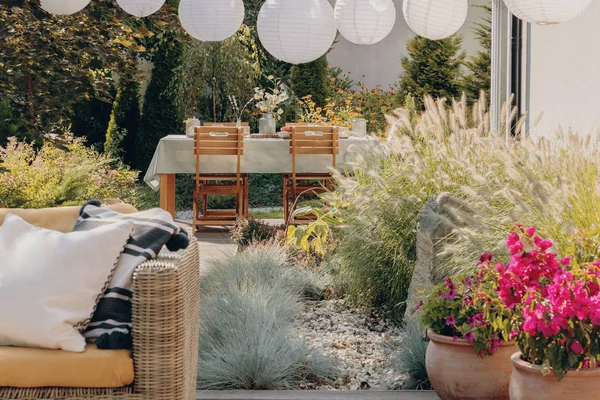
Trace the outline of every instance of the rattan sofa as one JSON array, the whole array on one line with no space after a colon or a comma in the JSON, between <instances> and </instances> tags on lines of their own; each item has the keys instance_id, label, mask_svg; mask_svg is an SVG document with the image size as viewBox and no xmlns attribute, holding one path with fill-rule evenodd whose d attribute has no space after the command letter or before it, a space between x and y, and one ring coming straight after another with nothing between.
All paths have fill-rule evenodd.
<instances>
[{"instance_id":1,"label":"rattan sofa","mask_svg":"<svg viewBox=\"0 0 600 400\"><path fill-rule=\"evenodd\" d=\"M158 257L139 266L134 275L134 293L132 302L134 381L132 385L116 389L72 388L18 388L0 387L0 399L130 399L163 400L195 399L196 378L198 354L198 331L200 284L198 242L192 238L188 249L174 253L164 250Z\"/></svg>"}]
</instances>

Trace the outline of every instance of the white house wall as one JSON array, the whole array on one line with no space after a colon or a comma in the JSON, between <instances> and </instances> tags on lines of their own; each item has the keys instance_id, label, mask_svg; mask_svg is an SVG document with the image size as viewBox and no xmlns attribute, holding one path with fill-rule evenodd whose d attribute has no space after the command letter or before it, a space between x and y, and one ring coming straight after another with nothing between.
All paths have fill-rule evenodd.
<instances>
[{"instance_id":1,"label":"white house wall","mask_svg":"<svg viewBox=\"0 0 600 400\"><path fill-rule=\"evenodd\" d=\"M600 1L592 1L589 7L584 13L573 20L562 24L549 26L531 26L531 53L530 76L530 114L532 123L531 132L534 136L552 136L560 126L565 130L572 128L581 133L594 132L600 128ZM533 125L537 117L543 114L537 125Z\"/></svg>"},{"instance_id":2,"label":"white house wall","mask_svg":"<svg viewBox=\"0 0 600 400\"><path fill-rule=\"evenodd\" d=\"M402 0L394 0L397 14L396 24L390 35L382 41L374 45L367 46L353 44L338 34L338 41L327 57L330 65L339 67L348 72L354 81L365 83L369 88L377 84L385 87L398 81L398 77L402 72L400 61L401 57L407 54L406 47L406 42L415 35L405 22L402 12ZM472 5L491 4L491 0L469 0L469 14L463 27L459 32L464 38L463 47L468 54L473 54L481 48L473 32L474 24L485 17L485 11ZM335 0L330 0L331 5L335 5Z\"/></svg>"}]
</instances>

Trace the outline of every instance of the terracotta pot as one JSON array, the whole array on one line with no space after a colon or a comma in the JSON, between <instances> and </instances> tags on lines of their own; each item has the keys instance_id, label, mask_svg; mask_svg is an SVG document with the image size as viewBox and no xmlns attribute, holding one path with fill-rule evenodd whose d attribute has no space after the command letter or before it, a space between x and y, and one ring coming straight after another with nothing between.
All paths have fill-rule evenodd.
<instances>
[{"instance_id":1,"label":"terracotta pot","mask_svg":"<svg viewBox=\"0 0 600 400\"><path fill-rule=\"evenodd\" d=\"M521 353L518 352L512 355L512 363L514 368L510 382L510 400L537 400L541 399L548 400L565 400L569 399L586 400L597 400L600 396L600 368L584 370L570 370L560 382L554 374L543 376L540 367L525 361L521 359Z\"/></svg>"},{"instance_id":2,"label":"terracotta pot","mask_svg":"<svg viewBox=\"0 0 600 400\"><path fill-rule=\"evenodd\" d=\"M426 354L426 366L429 378L435 391L441 400L509 400L509 383L512 370L511 356L515 351L515 343L505 343L491 356L479 357L471 344L462 339L455 340L451 337L439 335L429 329L428 334L430 341Z\"/></svg>"}]
</instances>

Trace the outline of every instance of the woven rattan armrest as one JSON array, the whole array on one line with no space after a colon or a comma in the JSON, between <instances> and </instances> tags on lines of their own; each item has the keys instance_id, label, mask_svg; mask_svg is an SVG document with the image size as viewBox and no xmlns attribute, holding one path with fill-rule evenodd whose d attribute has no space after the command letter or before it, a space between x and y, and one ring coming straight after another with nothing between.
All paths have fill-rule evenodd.
<instances>
[{"instance_id":1,"label":"woven rattan armrest","mask_svg":"<svg viewBox=\"0 0 600 400\"><path fill-rule=\"evenodd\" d=\"M199 255L197 241L192 237L190 245L186 250L175 253L163 251L158 257L139 266L134 275L132 315L133 329L133 350L135 369L135 377L134 388L146 399L174 400L179 399L195 399L196 379L198 352L198 341L200 286Z\"/></svg>"}]
</instances>

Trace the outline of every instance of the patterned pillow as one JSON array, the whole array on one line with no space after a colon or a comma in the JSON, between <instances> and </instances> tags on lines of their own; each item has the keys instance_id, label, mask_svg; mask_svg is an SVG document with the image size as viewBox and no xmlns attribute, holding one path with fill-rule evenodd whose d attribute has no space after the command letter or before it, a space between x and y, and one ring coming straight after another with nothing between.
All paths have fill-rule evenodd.
<instances>
[{"instance_id":1,"label":"patterned pillow","mask_svg":"<svg viewBox=\"0 0 600 400\"><path fill-rule=\"evenodd\" d=\"M101 208L94 205L86 204L82 209L73 231L80 231L93 229L97 227L121 221L133 221L134 225L132 236L126 245L109 286L99 304L90 324L83 334L89 342L95 342L99 348L110 349L131 348L131 330L132 324L131 305L133 278L134 271L141 263L156 257L164 245L168 243L174 235L187 235L175 223L169 213L161 209L153 209L132 214L121 214L106 208ZM187 247L187 241L184 246L178 246L182 248Z\"/></svg>"}]
</instances>

